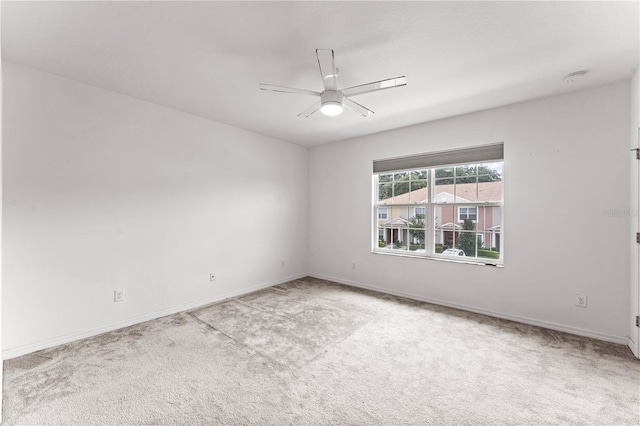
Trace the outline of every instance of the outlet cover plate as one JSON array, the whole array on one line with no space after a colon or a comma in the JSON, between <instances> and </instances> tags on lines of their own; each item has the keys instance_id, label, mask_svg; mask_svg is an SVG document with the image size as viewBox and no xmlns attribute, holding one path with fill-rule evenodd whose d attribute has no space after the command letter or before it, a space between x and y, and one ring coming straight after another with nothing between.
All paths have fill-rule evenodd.
<instances>
[{"instance_id":1,"label":"outlet cover plate","mask_svg":"<svg viewBox=\"0 0 640 426\"><path fill-rule=\"evenodd\" d=\"M585 295L580 294L576 294L575 303L575 305L579 307L586 308L587 306L587 296Z\"/></svg>"},{"instance_id":2,"label":"outlet cover plate","mask_svg":"<svg viewBox=\"0 0 640 426\"><path fill-rule=\"evenodd\" d=\"M125 295L124 290L114 290L114 302L120 302L125 300Z\"/></svg>"}]
</instances>

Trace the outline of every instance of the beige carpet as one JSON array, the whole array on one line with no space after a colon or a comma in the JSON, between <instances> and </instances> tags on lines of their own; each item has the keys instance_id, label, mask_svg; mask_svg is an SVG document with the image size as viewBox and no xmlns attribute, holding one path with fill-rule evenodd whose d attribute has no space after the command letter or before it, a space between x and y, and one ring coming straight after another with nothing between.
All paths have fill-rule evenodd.
<instances>
[{"instance_id":1,"label":"beige carpet","mask_svg":"<svg viewBox=\"0 0 640 426\"><path fill-rule=\"evenodd\" d=\"M465 312L356 289L311 278L306 278L219 303L4 362L4 424L133 424L320 425L484 425L517 424L640 425L640 364L626 347Z\"/></svg>"}]
</instances>

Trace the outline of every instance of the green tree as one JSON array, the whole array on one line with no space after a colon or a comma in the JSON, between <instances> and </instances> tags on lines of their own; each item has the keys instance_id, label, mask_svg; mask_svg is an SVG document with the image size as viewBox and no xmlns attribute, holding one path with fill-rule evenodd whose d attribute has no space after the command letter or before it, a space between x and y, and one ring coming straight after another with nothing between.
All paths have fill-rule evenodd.
<instances>
[{"instance_id":1,"label":"green tree","mask_svg":"<svg viewBox=\"0 0 640 426\"><path fill-rule=\"evenodd\" d=\"M436 179L446 179L439 181L439 184L454 184L454 177L457 182L455 183L470 183L475 182L476 176L479 182L491 182L500 181L501 179L500 172L485 165L475 164L470 165L455 166L440 168L436 169L435 175Z\"/></svg>"},{"instance_id":2,"label":"green tree","mask_svg":"<svg viewBox=\"0 0 640 426\"><path fill-rule=\"evenodd\" d=\"M413 171L389 173L379 175L378 182L379 183L378 194L379 200L383 200L397 196L423 188L427 187L427 170L413 170Z\"/></svg>"},{"instance_id":3,"label":"green tree","mask_svg":"<svg viewBox=\"0 0 640 426\"><path fill-rule=\"evenodd\" d=\"M420 214L417 214L413 217L409 218L409 232L412 238L418 239L420 245L424 244L425 235L424 226L425 228L424 215Z\"/></svg>"},{"instance_id":4,"label":"green tree","mask_svg":"<svg viewBox=\"0 0 640 426\"><path fill-rule=\"evenodd\" d=\"M457 248L463 250L467 256L476 256L476 250L477 238L475 232L460 232L458 241ZM468 218L464 220L463 227L463 231L475 231L475 225L472 220Z\"/></svg>"}]
</instances>

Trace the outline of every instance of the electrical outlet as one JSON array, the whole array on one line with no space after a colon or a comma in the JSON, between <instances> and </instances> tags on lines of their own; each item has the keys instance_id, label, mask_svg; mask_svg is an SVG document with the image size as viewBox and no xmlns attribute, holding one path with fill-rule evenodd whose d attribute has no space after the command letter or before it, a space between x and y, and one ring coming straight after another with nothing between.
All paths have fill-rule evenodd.
<instances>
[{"instance_id":1,"label":"electrical outlet","mask_svg":"<svg viewBox=\"0 0 640 426\"><path fill-rule=\"evenodd\" d=\"M210 273L210 281L215 281L216 278L216 274L214 273Z\"/></svg>"},{"instance_id":2,"label":"electrical outlet","mask_svg":"<svg viewBox=\"0 0 640 426\"><path fill-rule=\"evenodd\" d=\"M354 270L356 269L356 264L354 263L351 264L351 269Z\"/></svg>"},{"instance_id":3,"label":"electrical outlet","mask_svg":"<svg viewBox=\"0 0 640 426\"><path fill-rule=\"evenodd\" d=\"M281 262L281 267L285 267L285 262L283 259Z\"/></svg>"},{"instance_id":4,"label":"electrical outlet","mask_svg":"<svg viewBox=\"0 0 640 426\"><path fill-rule=\"evenodd\" d=\"M587 296L585 295L580 294L576 294L575 303L576 306L586 308L587 306Z\"/></svg>"},{"instance_id":5,"label":"electrical outlet","mask_svg":"<svg viewBox=\"0 0 640 426\"><path fill-rule=\"evenodd\" d=\"M125 295L124 290L114 290L114 302L120 302L125 300Z\"/></svg>"}]
</instances>

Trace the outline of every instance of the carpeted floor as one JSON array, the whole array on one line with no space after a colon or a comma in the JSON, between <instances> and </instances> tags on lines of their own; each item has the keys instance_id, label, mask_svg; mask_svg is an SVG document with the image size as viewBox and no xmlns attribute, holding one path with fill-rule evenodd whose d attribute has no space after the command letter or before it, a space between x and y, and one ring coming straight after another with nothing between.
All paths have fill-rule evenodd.
<instances>
[{"instance_id":1,"label":"carpeted floor","mask_svg":"<svg viewBox=\"0 0 640 426\"><path fill-rule=\"evenodd\" d=\"M488 425L513 424L640 425L640 364L626 347L484 316L347 287L312 278L305 278L185 313L177 314L4 362L4 424L84 424L367 425Z\"/></svg>"}]
</instances>

